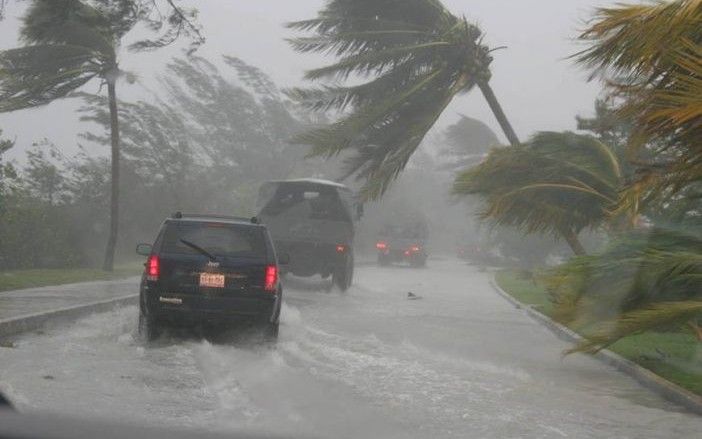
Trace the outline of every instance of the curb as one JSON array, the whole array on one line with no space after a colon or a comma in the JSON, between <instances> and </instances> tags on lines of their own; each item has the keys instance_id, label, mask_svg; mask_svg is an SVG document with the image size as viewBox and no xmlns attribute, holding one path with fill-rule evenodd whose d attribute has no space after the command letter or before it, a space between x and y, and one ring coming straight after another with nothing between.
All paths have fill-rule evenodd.
<instances>
[{"instance_id":1,"label":"curb","mask_svg":"<svg viewBox=\"0 0 702 439\"><path fill-rule=\"evenodd\" d=\"M69 307L59 309L51 311L26 315L8 319L0 320L0 337L4 337L11 336L39 329L48 323L60 322L66 320L79 318L91 313L109 311L115 308L138 303L138 295L134 294L127 296L123 296L118 298L95 302Z\"/></svg>"},{"instance_id":2,"label":"curb","mask_svg":"<svg viewBox=\"0 0 702 439\"><path fill-rule=\"evenodd\" d=\"M611 351L604 349L593 355L598 360L614 368L636 380L641 385L668 400L684 407L694 413L702 415L702 397L669 381L647 369ZM583 337L572 330L556 322L549 317L530 306L522 303L501 289L493 277L490 284L496 292L518 309L524 309L528 315L552 331L559 339L573 343L582 341Z\"/></svg>"}]
</instances>

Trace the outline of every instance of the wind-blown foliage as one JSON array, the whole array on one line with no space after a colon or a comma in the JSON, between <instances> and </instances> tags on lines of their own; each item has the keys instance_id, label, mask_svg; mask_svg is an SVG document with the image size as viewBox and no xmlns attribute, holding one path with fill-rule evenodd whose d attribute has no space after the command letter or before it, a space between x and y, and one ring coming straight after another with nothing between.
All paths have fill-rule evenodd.
<instances>
[{"instance_id":1,"label":"wind-blown foliage","mask_svg":"<svg viewBox=\"0 0 702 439\"><path fill-rule=\"evenodd\" d=\"M462 115L460 115L460 119L446 129L445 134L446 147L441 151L441 155L447 162L444 168L453 171L463 170L469 167L474 166L481 161L492 147L499 146L500 142L495 134L489 127L479 120Z\"/></svg>"},{"instance_id":2,"label":"wind-blown foliage","mask_svg":"<svg viewBox=\"0 0 702 439\"><path fill-rule=\"evenodd\" d=\"M527 233L547 233L563 237L577 255L585 252L577 239L577 233L586 228L595 228L607 220L609 212L616 204L621 183L621 171L616 155L606 146L592 137L568 133L543 132L534 136L524 147L516 148L509 147L493 149L485 160L479 165L458 175L453 190L458 195L479 195L486 201L486 207L481 214L481 218L490 220L498 225L516 227Z\"/></svg>"},{"instance_id":3,"label":"wind-blown foliage","mask_svg":"<svg viewBox=\"0 0 702 439\"><path fill-rule=\"evenodd\" d=\"M581 35L581 39L592 45L576 56L579 62L594 71L593 75L606 78L612 93L625 101L619 114L634 123L629 147L631 156L643 153L645 147L660 157L641 169L638 183L630 187L628 196L624 198L624 208L661 197L673 196L687 185L702 179L702 0L677 0L642 5L618 6L599 10L592 25Z\"/></svg>"},{"instance_id":4,"label":"wind-blown foliage","mask_svg":"<svg viewBox=\"0 0 702 439\"><path fill-rule=\"evenodd\" d=\"M683 323L689 324L702 342L700 323L702 315L702 242L700 238L700 182L702 172L702 0L677 0L639 5L622 5L599 9L591 25L580 37L591 46L575 56L580 63L593 70L593 77L604 77L611 94L620 105L616 115L627 128L623 133L628 137L628 156L636 168L627 173L628 183L618 201L617 212L644 213L655 225L654 229L635 230L617 238L605 252L596 256L576 258L548 274L545 278L554 297L556 317L580 329L588 339L570 351L595 352L624 337L640 332ZM590 128L610 130L601 126L585 126ZM606 122L611 118L599 117Z\"/></svg>"},{"instance_id":5,"label":"wind-blown foliage","mask_svg":"<svg viewBox=\"0 0 702 439\"><path fill-rule=\"evenodd\" d=\"M318 52L338 57L337 63L306 72L306 80L326 80L327 84L316 88L291 90L290 95L314 110L338 110L346 113L337 122L311 130L295 137L294 142L311 145L311 155L330 157L344 153L346 160L345 177L353 175L366 181L362 191L366 198L373 199L382 195L407 164L412 155L454 96L478 86L482 91L511 143L518 144L517 139L488 84L490 79L491 49L482 43L482 31L462 18L454 16L437 0L330 0L317 18L291 23L289 28L312 33L312 36L297 38L290 41L294 49L301 52ZM360 77L368 80L359 84L355 79ZM339 85L346 80L351 85Z\"/></svg>"},{"instance_id":6,"label":"wind-blown foliage","mask_svg":"<svg viewBox=\"0 0 702 439\"><path fill-rule=\"evenodd\" d=\"M581 330L588 339L571 351L594 352L611 344L622 338L642 331L694 321L702 316L702 241L699 237L699 229L655 229L632 231L614 241L601 255L576 258L548 273L544 278L555 303L554 312L557 319Z\"/></svg>"},{"instance_id":7,"label":"wind-blown foliage","mask_svg":"<svg viewBox=\"0 0 702 439\"><path fill-rule=\"evenodd\" d=\"M107 272L112 270L119 223L119 167L120 149L116 86L117 79L122 73L119 69L117 57L121 39L139 23L144 23L155 32L161 31L162 20L152 19L151 12L158 7L154 3L151 9L139 0L33 0L24 17L21 32L22 47L0 52L0 112L14 111L43 105L64 97L97 77L107 85L109 107L111 119L111 170L112 184L110 214L111 222L103 267ZM199 30L188 20L195 16L177 8L171 0L167 0L173 11L164 32L154 40L142 40L131 46L135 50L143 50L161 47L174 41L182 33L186 36L195 38L193 44L202 43Z\"/></svg>"},{"instance_id":8,"label":"wind-blown foliage","mask_svg":"<svg viewBox=\"0 0 702 439\"><path fill-rule=\"evenodd\" d=\"M3 155L9 151L14 146L14 142L0 137L0 214L4 207L4 199L7 190L8 182L16 177L16 170L12 163L3 162ZM0 128L0 136L2 136L2 131Z\"/></svg>"}]
</instances>

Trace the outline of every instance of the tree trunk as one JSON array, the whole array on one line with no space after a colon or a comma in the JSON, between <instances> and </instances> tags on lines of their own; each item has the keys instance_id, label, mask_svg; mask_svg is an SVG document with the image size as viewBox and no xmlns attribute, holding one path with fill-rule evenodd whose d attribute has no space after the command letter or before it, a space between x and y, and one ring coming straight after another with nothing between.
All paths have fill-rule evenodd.
<instances>
[{"instance_id":1,"label":"tree trunk","mask_svg":"<svg viewBox=\"0 0 702 439\"><path fill-rule=\"evenodd\" d=\"M587 254L583 246L579 240L578 235L576 232L569 228L561 227L559 231L561 235L570 247L575 255L582 256Z\"/></svg>"},{"instance_id":2,"label":"tree trunk","mask_svg":"<svg viewBox=\"0 0 702 439\"><path fill-rule=\"evenodd\" d=\"M521 144L513 128L507 118L501 106L488 82L480 82L477 84L501 127L505 135L512 146L518 146Z\"/></svg>"},{"instance_id":3,"label":"tree trunk","mask_svg":"<svg viewBox=\"0 0 702 439\"><path fill-rule=\"evenodd\" d=\"M111 139L111 183L110 216L110 224L109 235L104 259L103 268L104 271L113 271L115 250L118 233L119 207L119 192L120 178L119 174L120 166L120 154L118 114L115 82L117 77L107 77L110 119Z\"/></svg>"}]
</instances>

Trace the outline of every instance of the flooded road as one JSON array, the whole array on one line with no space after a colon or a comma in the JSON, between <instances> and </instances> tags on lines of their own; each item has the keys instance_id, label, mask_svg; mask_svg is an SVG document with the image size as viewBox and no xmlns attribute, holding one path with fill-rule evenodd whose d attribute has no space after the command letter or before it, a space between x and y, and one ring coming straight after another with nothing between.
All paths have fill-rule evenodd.
<instances>
[{"instance_id":1,"label":"flooded road","mask_svg":"<svg viewBox=\"0 0 702 439\"><path fill-rule=\"evenodd\" d=\"M585 356L559 357L566 344L494 292L488 283L492 276L455 260L431 261L429 268L357 266L356 284L346 293L327 292L323 280L286 279L280 341L275 347L212 344L206 341L167 337L146 347L136 336L137 307L129 307L81 319L72 325L18 338L14 348L0 348L0 388L23 410L40 410L72 415L178 427L185 426L220 431L255 431L295 437L474 438L640 438L697 437L702 429L702 419L660 399L620 373ZM408 293L420 298L408 301Z\"/></svg>"}]
</instances>

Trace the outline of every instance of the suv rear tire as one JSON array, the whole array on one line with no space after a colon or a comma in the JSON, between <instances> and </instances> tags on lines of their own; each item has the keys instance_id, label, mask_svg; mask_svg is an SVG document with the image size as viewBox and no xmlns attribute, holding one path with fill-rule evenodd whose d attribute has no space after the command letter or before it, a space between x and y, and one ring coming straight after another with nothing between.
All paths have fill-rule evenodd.
<instances>
[{"instance_id":1,"label":"suv rear tire","mask_svg":"<svg viewBox=\"0 0 702 439\"><path fill-rule=\"evenodd\" d=\"M157 321L152 317L145 315L143 311L140 310L139 316L138 329L139 334L145 341L149 342L154 340L158 338L161 333L161 329Z\"/></svg>"},{"instance_id":2,"label":"suv rear tire","mask_svg":"<svg viewBox=\"0 0 702 439\"><path fill-rule=\"evenodd\" d=\"M265 325L263 337L265 342L274 343L277 341L279 333L279 322L269 323Z\"/></svg>"}]
</instances>

